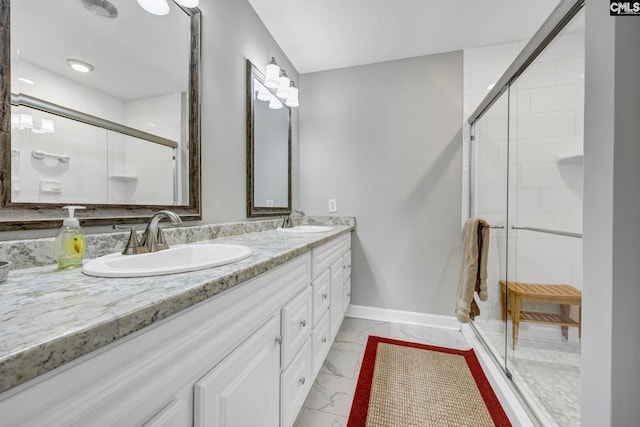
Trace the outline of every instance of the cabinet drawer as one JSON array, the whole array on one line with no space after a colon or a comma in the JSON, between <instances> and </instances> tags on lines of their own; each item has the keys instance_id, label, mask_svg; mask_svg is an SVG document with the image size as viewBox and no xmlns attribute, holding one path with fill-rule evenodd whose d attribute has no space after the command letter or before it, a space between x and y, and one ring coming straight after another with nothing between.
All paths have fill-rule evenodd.
<instances>
[{"instance_id":1,"label":"cabinet drawer","mask_svg":"<svg viewBox=\"0 0 640 427\"><path fill-rule=\"evenodd\" d=\"M351 235L349 233L317 248L313 249L312 254L312 278L315 278L334 263L337 258L342 258L343 254L351 247Z\"/></svg>"},{"instance_id":2,"label":"cabinet drawer","mask_svg":"<svg viewBox=\"0 0 640 427\"><path fill-rule=\"evenodd\" d=\"M350 250L345 253L343 257L344 263L344 277L345 283L351 275L351 252Z\"/></svg>"},{"instance_id":3,"label":"cabinet drawer","mask_svg":"<svg viewBox=\"0 0 640 427\"><path fill-rule=\"evenodd\" d=\"M309 338L312 327L312 308L311 287L308 286L288 303L282 308L282 368L286 368L305 342Z\"/></svg>"},{"instance_id":4,"label":"cabinet drawer","mask_svg":"<svg viewBox=\"0 0 640 427\"><path fill-rule=\"evenodd\" d=\"M282 373L281 382L281 427L290 427L294 422L300 410L313 383L313 378L311 370L311 340L308 339L301 350L294 359L289 367Z\"/></svg>"},{"instance_id":5,"label":"cabinet drawer","mask_svg":"<svg viewBox=\"0 0 640 427\"><path fill-rule=\"evenodd\" d=\"M344 307L343 306L343 311L345 314L350 304L351 298L351 280L352 279L348 278L344 285L344 296L343 301Z\"/></svg>"},{"instance_id":6,"label":"cabinet drawer","mask_svg":"<svg viewBox=\"0 0 640 427\"><path fill-rule=\"evenodd\" d=\"M332 344L330 337L330 319L329 312L327 311L312 332L312 339L311 343L312 347L312 369L313 377L316 377L327 355Z\"/></svg>"},{"instance_id":7,"label":"cabinet drawer","mask_svg":"<svg viewBox=\"0 0 640 427\"><path fill-rule=\"evenodd\" d=\"M312 282L313 300L313 322L314 326L317 325L323 315L329 307L329 302L331 278L330 271L328 269Z\"/></svg>"}]
</instances>

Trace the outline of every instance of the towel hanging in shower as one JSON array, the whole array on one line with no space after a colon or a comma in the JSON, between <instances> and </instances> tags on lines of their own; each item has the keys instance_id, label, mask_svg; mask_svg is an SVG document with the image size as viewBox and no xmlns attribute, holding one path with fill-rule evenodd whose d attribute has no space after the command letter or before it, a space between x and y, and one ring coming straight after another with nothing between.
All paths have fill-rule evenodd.
<instances>
[{"instance_id":1,"label":"towel hanging in shower","mask_svg":"<svg viewBox=\"0 0 640 427\"><path fill-rule=\"evenodd\" d=\"M480 310L474 299L474 293L478 293L480 301L486 301L488 297L487 284L487 265L489 238L489 224L482 218L470 218L465 222L462 232L462 258L458 286L455 313L460 322L466 323L480 314Z\"/></svg>"}]
</instances>

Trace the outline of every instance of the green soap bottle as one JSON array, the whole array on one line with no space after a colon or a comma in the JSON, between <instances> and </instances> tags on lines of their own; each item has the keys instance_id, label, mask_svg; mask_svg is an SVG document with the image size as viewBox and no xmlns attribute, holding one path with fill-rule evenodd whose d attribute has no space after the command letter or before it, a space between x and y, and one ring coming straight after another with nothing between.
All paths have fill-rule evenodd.
<instances>
[{"instance_id":1,"label":"green soap bottle","mask_svg":"<svg viewBox=\"0 0 640 427\"><path fill-rule=\"evenodd\" d=\"M57 269L62 270L71 269L81 267L85 252L86 247L84 234L80 227L78 219L73 216L76 209L86 209L82 206L66 206L62 209L67 209L69 213L68 218L64 219L63 224L55 240L54 247L54 256L57 263Z\"/></svg>"}]
</instances>

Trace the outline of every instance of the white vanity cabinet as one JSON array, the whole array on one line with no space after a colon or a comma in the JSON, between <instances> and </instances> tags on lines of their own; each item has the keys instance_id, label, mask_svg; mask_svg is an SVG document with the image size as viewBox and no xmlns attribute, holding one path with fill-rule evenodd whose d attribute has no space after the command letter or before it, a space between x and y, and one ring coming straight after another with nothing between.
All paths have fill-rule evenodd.
<instances>
[{"instance_id":1,"label":"white vanity cabinet","mask_svg":"<svg viewBox=\"0 0 640 427\"><path fill-rule=\"evenodd\" d=\"M350 235L346 234L269 271L141 330L1 394L0 399L0 422L1 426L126 426L164 427L197 426L241 427L246 426L291 427L335 338L330 325L341 323L345 306L345 254L350 253ZM334 268L340 261L340 302L335 302Z\"/></svg>"},{"instance_id":2,"label":"white vanity cabinet","mask_svg":"<svg viewBox=\"0 0 640 427\"><path fill-rule=\"evenodd\" d=\"M314 294L314 330L312 336L312 344L314 356L313 372L315 377L319 371L322 364L336 336L342 322L350 300L351 238L350 234L346 234L326 244L314 249L312 253L312 270ZM328 305L322 304L328 289ZM346 284L348 282L348 289L349 299L347 299Z\"/></svg>"}]
</instances>

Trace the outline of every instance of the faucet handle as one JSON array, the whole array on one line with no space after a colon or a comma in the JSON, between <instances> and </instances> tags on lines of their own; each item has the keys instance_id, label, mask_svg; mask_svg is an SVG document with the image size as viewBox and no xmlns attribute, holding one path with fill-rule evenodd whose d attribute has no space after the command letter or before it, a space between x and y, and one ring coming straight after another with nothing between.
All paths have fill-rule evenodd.
<instances>
[{"instance_id":1,"label":"faucet handle","mask_svg":"<svg viewBox=\"0 0 640 427\"><path fill-rule=\"evenodd\" d=\"M159 227L158 226L156 244L157 250L162 250L169 249L169 245L166 242L164 235L161 228Z\"/></svg>"},{"instance_id":2,"label":"faucet handle","mask_svg":"<svg viewBox=\"0 0 640 427\"><path fill-rule=\"evenodd\" d=\"M147 253L147 249L145 246L141 245L138 239L136 229L135 227L130 227L130 234L127 242L124 249L123 248L122 254L127 255L139 254L143 253Z\"/></svg>"}]
</instances>

